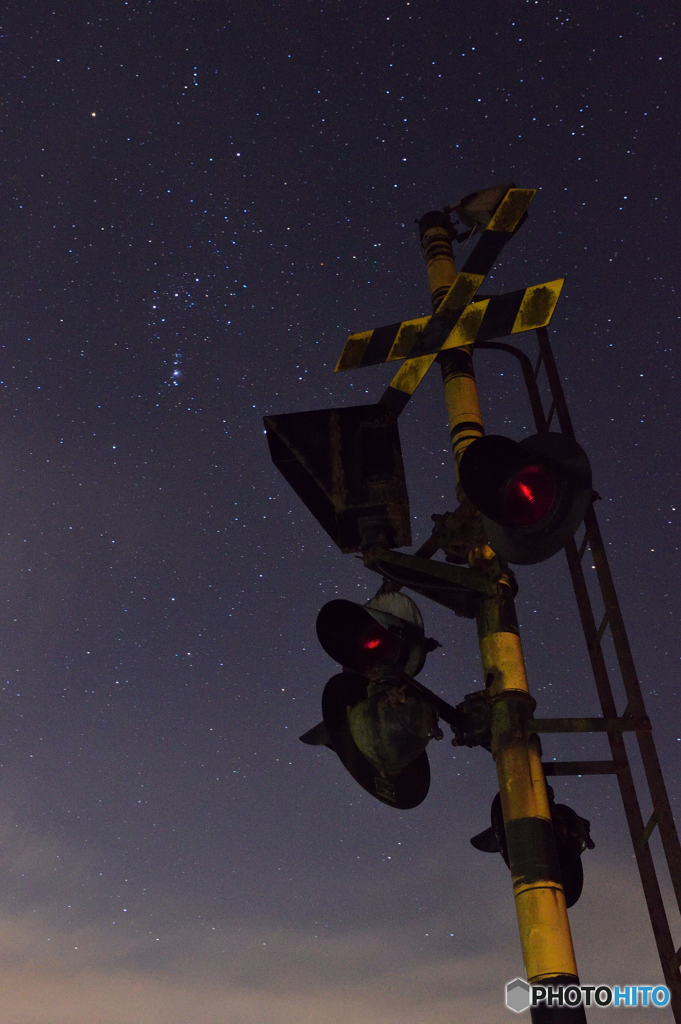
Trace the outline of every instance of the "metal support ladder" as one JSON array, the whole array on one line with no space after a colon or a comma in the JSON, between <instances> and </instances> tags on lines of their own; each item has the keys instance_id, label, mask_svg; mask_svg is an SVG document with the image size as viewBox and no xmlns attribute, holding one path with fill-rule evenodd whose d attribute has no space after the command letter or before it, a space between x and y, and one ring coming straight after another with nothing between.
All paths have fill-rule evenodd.
<instances>
[{"instance_id":1,"label":"metal support ladder","mask_svg":"<svg viewBox=\"0 0 681 1024\"><path fill-rule=\"evenodd\" d=\"M670 990L672 1010L676 1024L681 1024L681 947L675 948L649 841L657 827L678 908L681 913L681 847L616 592L593 504L585 516L583 537L578 547L574 538L566 546L567 560L603 717L599 731L607 732L612 761L546 762L544 766L546 775L614 774L617 779L665 981ZM537 330L539 354L534 368L526 354L514 346L497 342L484 342L475 347L500 349L512 354L519 360L538 432L549 431L555 414L561 432L574 439L574 432L546 328ZM653 811L645 823L623 735L624 730L635 732ZM627 702L622 714L618 715L602 644L609 629ZM601 604L599 625L582 566L587 548L591 552ZM594 720L582 719L568 729L566 720L538 722L537 731L594 731ZM543 368L552 398L549 412L545 413L537 381Z\"/></svg>"}]
</instances>

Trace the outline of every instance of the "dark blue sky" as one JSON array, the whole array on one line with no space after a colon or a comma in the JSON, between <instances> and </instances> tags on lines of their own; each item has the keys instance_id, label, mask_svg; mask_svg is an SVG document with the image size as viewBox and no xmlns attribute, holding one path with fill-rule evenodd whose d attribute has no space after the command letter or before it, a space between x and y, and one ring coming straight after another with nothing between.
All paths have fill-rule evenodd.
<instances>
[{"instance_id":1,"label":"dark blue sky","mask_svg":"<svg viewBox=\"0 0 681 1024\"><path fill-rule=\"evenodd\" d=\"M0 961L5 979L0 1024L207 1024L432 1023L472 1018L483 1024L504 1019L502 984L522 971L508 872L501 861L474 851L467 839L486 826L496 777L488 754L433 744L430 797L414 812L394 813L360 791L330 752L300 745L296 737L318 720L322 687L335 668L316 643L315 615L331 596L367 600L377 579L334 548L268 460L262 414L376 401L392 374L385 366L333 376L347 333L427 313L429 300L414 218L478 188L505 181L539 189L527 224L502 254L488 290L503 291L566 276L551 335L579 439L592 459L601 523L675 808L679 800L679 478L678 123L676 5L528 3L362 2L80 2L52 5L36 1L6 9L2 21L2 309L0 313L0 472L4 496L1 619ZM641 983L661 976L614 780L556 780L556 794L591 820L596 849L584 855L585 891L571 918L583 980ZM598 713L562 554L541 566L520 569L518 608L538 715ZM431 372L400 421L416 546L430 533L430 515L456 505L439 373ZM480 684L474 626L421 599L427 632L443 642L420 677L455 703ZM495 353L475 356L487 429L519 438L534 431L515 368ZM604 740L546 740L548 756L607 755Z\"/></svg>"}]
</instances>

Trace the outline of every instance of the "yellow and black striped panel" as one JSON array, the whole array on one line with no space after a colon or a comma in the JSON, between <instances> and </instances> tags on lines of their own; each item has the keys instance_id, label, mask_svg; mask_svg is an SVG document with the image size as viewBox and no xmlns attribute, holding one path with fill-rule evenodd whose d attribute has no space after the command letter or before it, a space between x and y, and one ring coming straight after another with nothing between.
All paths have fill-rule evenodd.
<instances>
[{"instance_id":1,"label":"yellow and black striped panel","mask_svg":"<svg viewBox=\"0 0 681 1024\"><path fill-rule=\"evenodd\" d=\"M564 278L498 296L470 303L462 312L443 344L439 342L435 351L422 351L417 344L418 354L406 359L390 384L390 388L411 396L418 386L440 351L472 345L477 341L485 341L545 326L549 323L562 289ZM422 333L419 340L427 341L427 336Z\"/></svg>"},{"instance_id":2,"label":"yellow and black striped panel","mask_svg":"<svg viewBox=\"0 0 681 1024\"><path fill-rule=\"evenodd\" d=\"M444 343L437 343L437 352L443 347L451 348L473 343L476 334L475 326L479 327L487 310L468 311L476 293L504 247L526 217L529 204L536 193L535 189L519 189L511 188L505 195L468 259L438 306L437 313L448 313L453 317L452 329ZM414 355L398 372L391 382L390 387L404 393L413 394L432 363L432 352L428 352L427 331L418 338ZM465 323L457 330L459 322L465 315Z\"/></svg>"},{"instance_id":3,"label":"yellow and black striped panel","mask_svg":"<svg viewBox=\"0 0 681 1024\"><path fill-rule=\"evenodd\" d=\"M391 359L406 358L405 364L399 369L381 400L387 402L399 412L404 407L403 400L399 395L410 397L415 391L443 345L441 340L432 344L431 350L420 351L411 358L407 357L414 347L421 348L425 340L424 332L431 318L427 317L416 321L404 322L405 332L401 333L398 325L391 325L399 330L395 331ZM475 331L469 339L474 321L478 326L485 310L469 310L471 301L485 277L461 271L441 302L437 312L450 312L452 329L444 345L456 331L456 345L472 344L475 339ZM343 354L336 369L342 368ZM364 356L360 365L369 365ZM464 321L458 331L459 321ZM398 392L397 397L391 392Z\"/></svg>"},{"instance_id":4,"label":"yellow and black striped panel","mask_svg":"<svg viewBox=\"0 0 681 1024\"><path fill-rule=\"evenodd\" d=\"M471 303L462 313L440 350L445 350L474 344L482 324L485 319L491 300L485 299Z\"/></svg>"},{"instance_id":5,"label":"yellow and black striped panel","mask_svg":"<svg viewBox=\"0 0 681 1024\"><path fill-rule=\"evenodd\" d=\"M456 333L457 323L472 302L477 291L506 244L526 219L528 206L536 193L536 189L519 189L511 188L505 195L470 255L437 309L437 313L448 313L451 318L452 329L444 343L438 343L438 351L444 346L471 344L470 340L456 342L455 338L462 336L468 338L471 332L463 329ZM381 398L380 402L389 406L399 415L437 356L437 352L424 354L420 353L413 358L408 358L393 379ZM470 321L466 318L466 328L473 327L476 317L472 314ZM480 326L485 313L478 322ZM522 304L521 298L517 315ZM420 341L423 347L423 336Z\"/></svg>"},{"instance_id":6,"label":"yellow and black striped panel","mask_svg":"<svg viewBox=\"0 0 681 1024\"><path fill-rule=\"evenodd\" d=\"M558 279L544 284L528 287L525 291L511 333L515 333L547 326L551 319L561 292L565 279Z\"/></svg>"},{"instance_id":7,"label":"yellow and black striped panel","mask_svg":"<svg viewBox=\"0 0 681 1024\"><path fill-rule=\"evenodd\" d=\"M485 317L490 300L486 299L468 305L462 312L444 343L440 342L434 350L407 358L391 382L389 386L409 395L413 394L440 351L473 344Z\"/></svg>"},{"instance_id":8,"label":"yellow and black striped panel","mask_svg":"<svg viewBox=\"0 0 681 1024\"><path fill-rule=\"evenodd\" d=\"M472 301L477 291L484 280L484 274L477 274L469 273L465 269L460 272L443 298L437 310L438 313L461 311Z\"/></svg>"},{"instance_id":9,"label":"yellow and black striped panel","mask_svg":"<svg viewBox=\"0 0 681 1024\"><path fill-rule=\"evenodd\" d=\"M504 247L526 218L528 206L536 193L536 189L509 189L464 265L461 273L486 277Z\"/></svg>"},{"instance_id":10,"label":"yellow and black striped panel","mask_svg":"<svg viewBox=\"0 0 681 1024\"><path fill-rule=\"evenodd\" d=\"M429 340L427 328L433 318L425 317L376 329L372 331L354 334L349 337L336 369L337 371L373 365L408 357L412 360L434 354L441 350L473 344L477 341L486 341L549 325L565 279L558 279L516 291L475 301L467 304L442 344L442 333ZM403 373L399 380L407 379ZM412 378L412 370L406 377Z\"/></svg>"},{"instance_id":11,"label":"yellow and black striped panel","mask_svg":"<svg viewBox=\"0 0 681 1024\"><path fill-rule=\"evenodd\" d=\"M428 316L379 328L366 332L361 332L349 335L334 372L374 365L403 358L407 355L415 340L430 320Z\"/></svg>"},{"instance_id":12,"label":"yellow and black striped panel","mask_svg":"<svg viewBox=\"0 0 681 1024\"><path fill-rule=\"evenodd\" d=\"M492 297L488 299L474 341L486 341L525 331L547 326L551 319L562 290L564 279L557 280L533 286L510 293ZM443 349L471 343L466 340L457 341L453 337L456 333L456 328L444 344ZM466 310L466 314L485 303L482 301L474 303Z\"/></svg>"},{"instance_id":13,"label":"yellow and black striped panel","mask_svg":"<svg viewBox=\"0 0 681 1024\"><path fill-rule=\"evenodd\" d=\"M512 188L507 192L464 267L448 290L438 308L438 312L452 312L464 309L471 302L502 248L518 227L536 190ZM370 331L356 333L349 336L336 368L336 372L373 365L406 357L412 345L423 331L430 318L425 317L394 324Z\"/></svg>"},{"instance_id":14,"label":"yellow and black striped panel","mask_svg":"<svg viewBox=\"0 0 681 1024\"><path fill-rule=\"evenodd\" d=\"M437 358L438 352L418 357L406 359L390 383L390 387L404 393L409 396L413 394L433 362Z\"/></svg>"},{"instance_id":15,"label":"yellow and black striped panel","mask_svg":"<svg viewBox=\"0 0 681 1024\"><path fill-rule=\"evenodd\" d=\"M525 216L530 203L536 194L537 189L526 189L510 188L497 208L485 230L513 233L520 225L521 221Z\"/></svg>"},{"instance_id":16,"label":"yellow and black striped panel","mask_svg":"<svg viewBox=\"0 0 681 1024\"><path fill-rule=\"evenodd\" d=\"M389 408L395 416L399 416L401 412L405 409L412 395L413 391L405 391L393 386L391 384L385 390L381 396L378 404ZM436 357L423 357L432 360Z\"/></svg>"},{"instance_id":17,"label":"yellow and black striped panel","mask_svg":"<svg viewBox=\"0 0 681 1024\"><path fill-rule=\"evenodd\" d=\"M478 300L471 303L462 311L443 343L441 332L430 337L427 328L421 332L411 350L409 361L414 361L439 351L473 344L477 341L486 341L548 325L554 311L565 279L558 279L510 293Z\"/></svg>"}]
</instances>

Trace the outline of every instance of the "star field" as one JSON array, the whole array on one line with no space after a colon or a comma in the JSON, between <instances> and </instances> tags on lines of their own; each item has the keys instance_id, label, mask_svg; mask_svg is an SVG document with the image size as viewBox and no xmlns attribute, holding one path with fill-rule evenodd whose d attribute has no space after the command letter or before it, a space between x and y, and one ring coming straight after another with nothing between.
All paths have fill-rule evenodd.
<instances>
[{"instance_id":1,"label":"star field","mask_svg":"<svg viewBox=\"0 0 681 1024\"><path fill-rule=\"evenodd\" d=\"M315 639L316 612L330 598L369 599L378 579L337 551L271 464L262 427L263 414L375 402L393 374L385 366L332 374L347 334L429 312L429 295L414 219L483 186L510 181L539 189L526 225L507 247L487 283L494 293L566 276L550 334L579 440L591 457L601 524L674 807L679 810L679 451L678 151L676 6L484 0L466 9L440 1L190 3L171 0L88 0L60 6L37 1L7 11L2 21L5 85L2 113L3 300L0 318L0 472L2 479L0 642L1 1024L218 1024L305 1024L309 1021L429 1024L470 1018L486 1024L502 1019L502 984L522 971L508 872L501 861L473 850L468 838L487 826L497 782L487 753L431 744L432 788L426 803L412 812L393 813L360 790L328 750L302 746L297 737L319 720L322 685L336 670ZM615 782L598 778L555 780L556 795L591 820L596 849L584 855L585 891L571 918L581 973L615 983L661 977ZM563 556L520 572L518 606L531 686L541 717L599 713ZM430 534L430 515L456 506L440 378L430 372L400 420L415 548ZM481 685L473 626L421 599L427 632L442 642L419 678L455 703ZM479 352L476 364L487 430L519 438L534 431L521 380L500 353ZM550 757L606 756L603 737L549 738L544 747Z\"/></svg>"}]
</instances>

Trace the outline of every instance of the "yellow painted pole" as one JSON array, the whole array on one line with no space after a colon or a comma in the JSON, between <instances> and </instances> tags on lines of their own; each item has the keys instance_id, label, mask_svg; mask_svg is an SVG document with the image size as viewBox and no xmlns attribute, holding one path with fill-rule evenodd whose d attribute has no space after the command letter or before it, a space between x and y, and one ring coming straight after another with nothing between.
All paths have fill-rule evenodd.
<instances>
[{"instance_id":1,"label":"yellow painted pole","mask_svg":"<svg viewBox=\"0 0 681 1024\"><path fill-rule=\"evenodd\" d=\"M509 577L502 577L497 596L483 601L478 616L478 634L485 684L492 702L492 753L496 764L523 957L529 983L577 984L579 982L557 856L538 736L525 733L525 722L532 717L535 704L529 690ZM441 366L453 454L456 468L466 447L484 433L470 347L442 351L438 358ZM420 220L420 231L434 312L456 277L448 215L434 211ZM534 1022L556 1020L568 1011L570 1021L585 1021L584 1009L548 1008L533 1011ZM469 552L469 563L480 567L496 557L488 545Z\"/></svg>"}]
</instances>

